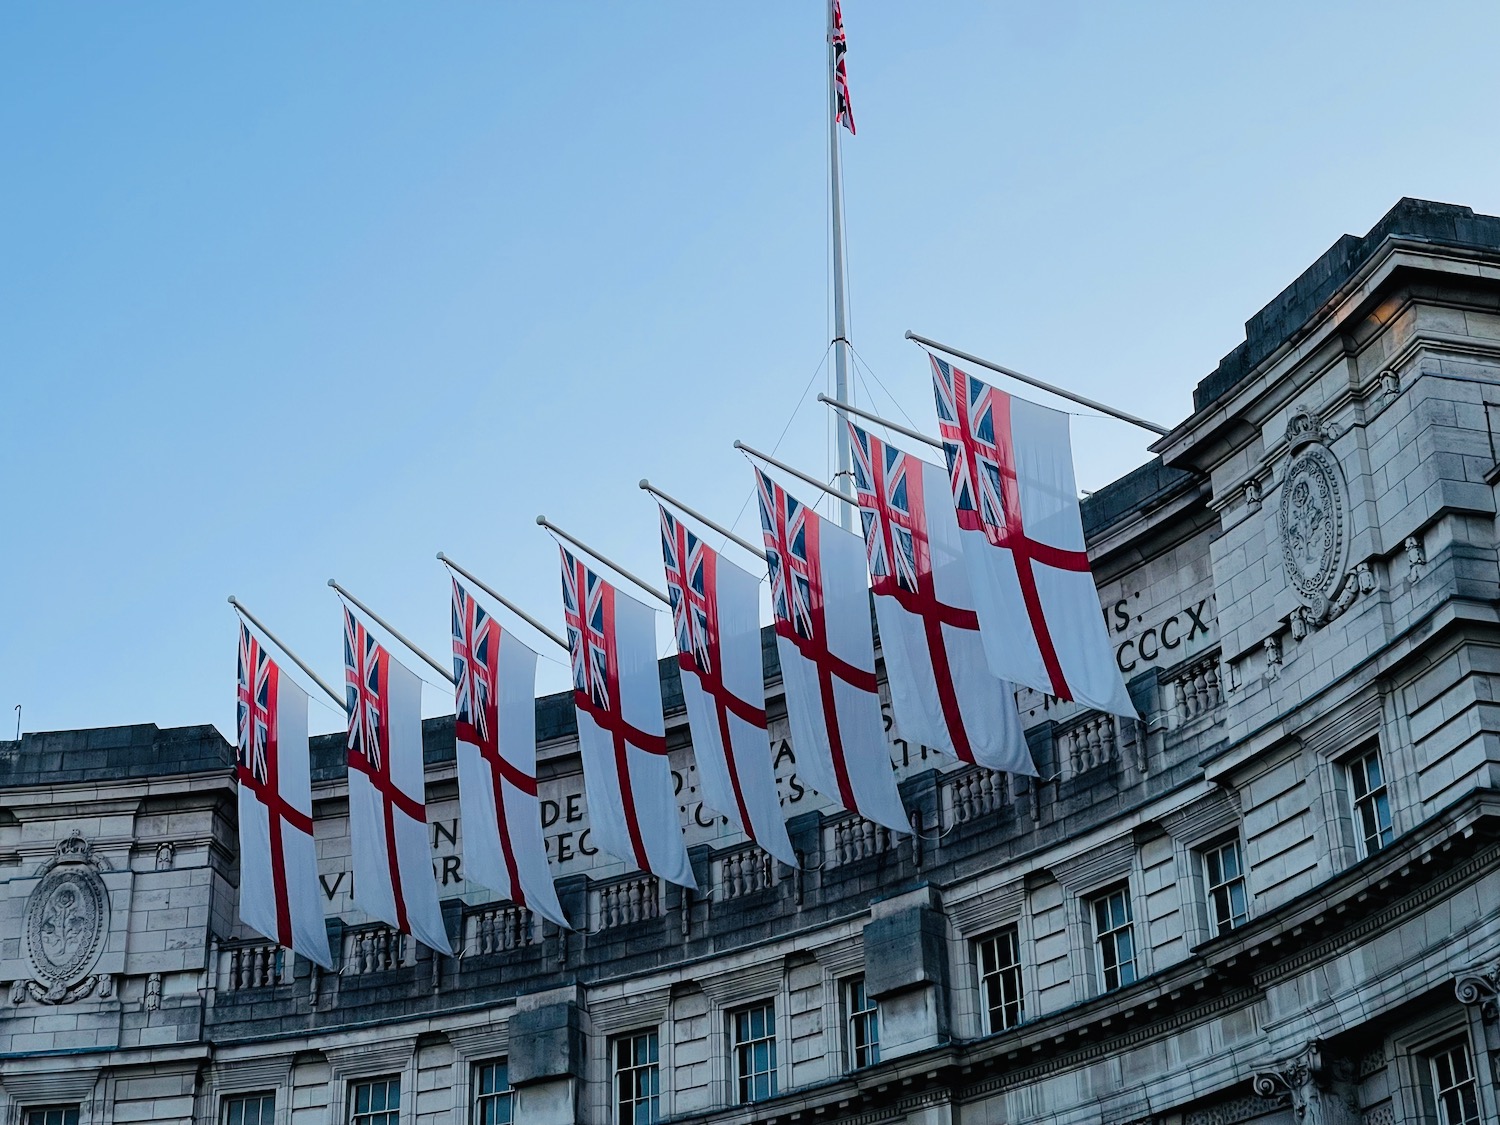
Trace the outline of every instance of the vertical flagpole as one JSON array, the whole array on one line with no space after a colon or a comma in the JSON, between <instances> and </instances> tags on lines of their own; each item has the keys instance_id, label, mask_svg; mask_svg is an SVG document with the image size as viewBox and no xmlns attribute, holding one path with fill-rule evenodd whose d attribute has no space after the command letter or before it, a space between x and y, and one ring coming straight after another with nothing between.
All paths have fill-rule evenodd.
<instances>
[{"instance_id":1,"label":"vertical flagpole","mask_svg":"<svg viewBox=\"0 0 1500 1125\"><path fill-rule=\"evenodd\" d=\"M831 224L833 248L833 289L835 372L835 397L844 402L852 402L853 391L848 378L850 362L847 317L846 269L843 218L841 146L838 107L837 48L835 43L834 0L828 0L827 34L828 42L829 98L827 122L829 132ZM838 474L835 479L836 487L849 503L839 506L839 525L849 531L853 525L852 453L847 426L836 426Z\"/></svg>"}]
</instances>

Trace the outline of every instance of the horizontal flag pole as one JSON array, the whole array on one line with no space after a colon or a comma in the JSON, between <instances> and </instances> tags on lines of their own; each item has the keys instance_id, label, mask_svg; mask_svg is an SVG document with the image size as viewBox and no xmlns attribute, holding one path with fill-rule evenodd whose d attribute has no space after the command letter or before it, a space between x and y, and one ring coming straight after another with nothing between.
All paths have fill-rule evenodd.
<instances>
[{"instance_id":1,"label":"horizontal flag pole","mask_svg":"<svg viewBox=\"0 0 1500 1125\"><path fill-rule=\"evenodd\" d=\"M439 551L435 557L451 570L467 580L525 622L542 635L566 651L568 647L566 640L545 626L525 611L470 572Z\"/></svg>"},{"instance_id":2,"label":"horizontal flag pole","mask_svg":"<svg viewBox=\"0 0 1500 1125\"><path fill-rule=\"evenodd\" d=\"M820 393L817 397L818 401L837 410L883 426L892 431L926 444L940 450L944 448L942 441L914 429L906 427L878 415Z\"/></svg>"},{"instance_id":3,"label":"horizontal flag pole","mask_svg":"<svg viewBox=\"0 0 1500 1125\"><path fill-rule=\"evenodd\" d=\"M445 668L375 612L344 588L334 579L330 578L327 583L339 595L344 598L386 631L408 649L423 660L451 684L455 685L456 681L450 669Z\"/></svg>"},{"instance_id":4,"label":"horizontal flag pole","mask_svg":"<svg viewBox=\"0 0 1500 1125\"><path fill-rule=\"evenodd\" d=\"M830 496L853 506L853 500L831 486L810 475L747 445L738 439L734 443L734 448L769 465L787 473L824 492Z\"/></svg>"},{"instance_id":5,"label":"horizontal flag pole","mask_svg":"<svg viewBox=\"0 0 1500 1125\"><path fill-rule=\"evenodd\" d=\"M731 530L653 485L646 478L639 481L639 487L662 501L699 521L709 528L731 540L745 550L764 560L767 556L765 552Z\"/></svg>"},{"instance_id":6,"label":"horizontal flag pole","mask_svg":"<svg viewBox=\"0 0 1500 1125\"><path fill-rule=\"evenodd\" d=\"M668 595L632 573L608 557L598 552L555 525L543 515L537 515L536 523L576 547L597 561L607 566L640 588L670 607L671 603Z\"/></svg>"},{"instance_id":7,"label":"horizontal flag pole","mask_svg":"<svg viewBox=\"0 0 1500 1125\"><path fill-rule=\"evenodd\" d=\"M331 698L332 698L341 710L347 710L347 701L344 695L338 693L300 658L233 595L229 595L228 602L240 616L244 618L278 648L305 674Z\"/></svg>"},{"instance_id":8,"label":"horizontal flag pole","mask_svg":"<svg viewBox=\"0 0 1500 1125\"><path fill-rule=\"evenodd\" d=\"M904 336L923 347L936 350L1011 378L1162 436L1171 432L1167 428L1049 383L909 331Z\"/></svg>"}]
</instances>

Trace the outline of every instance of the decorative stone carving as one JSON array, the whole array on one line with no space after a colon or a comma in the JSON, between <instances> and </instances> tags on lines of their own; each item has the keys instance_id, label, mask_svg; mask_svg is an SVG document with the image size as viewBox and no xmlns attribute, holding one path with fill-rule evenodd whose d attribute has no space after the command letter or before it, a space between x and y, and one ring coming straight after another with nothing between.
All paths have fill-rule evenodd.
<instances>
[{"instance_id":1,"label":"decorative stone carving","mask_svg":"<svg viewBox=\"0 0 1500 1125\"><path fill-rule=\"evenodd\" d=\"M1262 491L1259 482L1253 479L1245 485L1244 493L1247 509L1252 514L1260 511L1262 507Z\"/></svg>"},{"instance_id":2,"label":"decorative stone carving","mask_svg":"<svg viewBox=\"0 0 1500 1125\"><path fill-rule=\"evenodd\" d=\"M12 983L9 994L11 1003L15 1005L19 1005L23 1003L25 999L27 990L27 982L19 980Z\"/></svg>"},{"instance_id":3,"label":"decorative stone carving","mask_svg":"<svg viewBox=\"0 0 1500 1125\"><path fill-rule=\"evenodd\" d=\"M1344 489L1341 473L1332 455L1322 445L1310 445L1291 459L1281 490L1280 515L1283 559L1289 580L1300 595L1316 608L1316 600L1330 598L1342 575L1344 540Z\"/></svg>"},{"instance_id":4,"label":"decorative stone carving","mask_svg":"<svg viewBox=\"0 0 1500 1125\"><path fill-rule=\"evenodd\" d=\"M1289 622L1296 640L1304 639L1308 629L1321 626L1347 610L1361 593L1373 593L1378 584L1372 566L1367 560L1351 571L1347 569L1348 538L1344 524L1348 493L1340 465L1327 445L1337 435L1305 407L1297 408L1287 426L1289 456L1280 491L1280 525L1283 565L1289 582L1306 608Z\"/></svg>"},{"instance_id":5,"label":"decorative stone carving","mask_svg":"<svg viewBox=\"0 0 1500 1125\"><path fill-rule=\"evenodd\" d=\"M1482 1021L1487 1024L1494 1024L1500 1017L1500 963L1486 970L1478 970L1460 975L1455 982L1455 994L1459 1002L1467 1006L1479 1005Z\"/></svg>"},{"instance_id":6,"label":"decorative stone carving","mask_svg":"<svg viewBox=\"0 0 1500 1125\"><path fill-rule=\"evenodd\" d=\"M1279 680L1282 664L1282 655L1279 643L1275 637L1268 637L1264 642L1264 648L1266 655L1266 678L1271 681Z\"/></svg>"},{"instance_id":7,"label":"decorative stone carving","mask_svg":"<svg viewBox=\"0 0 1500 1125\"><path fill-rule=\"evenodd\" d=\"M1307 611L1305 607L1299 607L1289 615L1288 622L1290 634L1293 640L1300 641L1306 637L1308 632Z\"/></svg>"},{"instance_id":8,"label":"decorative stone carving","mask_svg":"<svg viewBox=\"0 0 1500 1125\"><path fill-rule=\"evenodd\" d=\"M147 1011L157 1011L161 1005L162 983L162 975L158 972L153 972L147 977L144 1004Z\"/></svg>"},{"instance_id":9,"label":"decorative stone carving","mask_svg":"<svg viewBox=\"0 0 1500 1125\"><path fill-rule=\"evenodd\" d=\"M106 862L93 854L91 845L76 831L57 845L54 855L38 870L41 878L28 899L24 919L25 947L35 980L22 982L32 998L42 1003L55 1004L71 1002L92 994L104 978L89 975L101 952L109 926L109 896L99 872Z\"/></svg>"},{"instance_id":10,"label":"decorative stone carving","mask_svg":"<svg viewBox=\"0 0 1500 1125\"><path fill-rule=\"evenodd\" d=\"M1393 369L1386 369L1380 373L1381 393L1387 404L1394 401L1400 390L1400 381L1398 373Z\"/></svg>"},{"instance_id":11,"label":"decorative stone carving","mask_svg":"<svg viewBox=\"0 0 1500 1125\"><path fill-rule=\"evenodd\" d=\"M1275 1063L1270 1068L1255 1072L1252 1082L1253 1093L1262 1098L1272 1098L1284 1091L1290 1094L1296 1119L1312 1125L1358 1125L1360 1116L1354 1092L1352 1068L1346 1060L1328 1058L1321 1041L1312 1039L1298 1056Z\"/></svg>"},{"instance_id":12,"label":"decorative stone carving","mask_svg":"<svg viewBox=\"0 0 1500 1125\"><path fill-rule=\"evenodd\" d=\"M1410 571L1410 577L1415 578L1426 565L1425 553L1422 544L1416 535L1406 537L1404 547Z\"/></svg>"},{"instance_id":13,"label":"decorative stone carving","mask_svg":"<svg viewBox=\"0 0 1500 1125\"><path fill-rule=\"evenodd\" d=\"M158 872L172 869L175 858L175 846L169 841L159 845L156 852L155 861L155 868Z\"/></svg>"}]
</instances>

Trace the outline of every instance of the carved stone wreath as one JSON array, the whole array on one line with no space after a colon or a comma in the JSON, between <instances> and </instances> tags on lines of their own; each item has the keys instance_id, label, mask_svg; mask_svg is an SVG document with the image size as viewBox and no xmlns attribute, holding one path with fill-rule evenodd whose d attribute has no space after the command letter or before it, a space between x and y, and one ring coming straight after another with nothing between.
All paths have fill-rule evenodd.
<instances>
[{"instance_id":1,"label":"carved stone wreath","mask_svg":"<svg viewBox=\"0 0 1500 1125\"><path fill-rule=\"evenodd\" d=\"M26 950L35 977L28 990L37 1001L62 1004L89 994L97 988L107 992L108 986L90 974L102 950L109 926L109 894L99 873L102 861L93 855L91 846L76 832L59 844L54 855L42 869L42 877L28 899L25 915Z\"/></svg>"}]
</instances>

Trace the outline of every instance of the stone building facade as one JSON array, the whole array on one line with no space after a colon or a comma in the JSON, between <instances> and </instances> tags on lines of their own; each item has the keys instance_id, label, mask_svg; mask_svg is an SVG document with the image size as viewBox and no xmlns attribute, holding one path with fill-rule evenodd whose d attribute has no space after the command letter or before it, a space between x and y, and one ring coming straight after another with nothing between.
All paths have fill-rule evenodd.
<instances>
[{"instance_id":1,"label":"stone building facade","mask_svg":"<svg viewBox=\"0 0 1500 1125\"><path fill-rule=\"evenodd\" d=\"M214 1125L454 1125L471 1122L842 1121L940 1124L1500 1123L1500 634L1495 483L1500 474L1500 218L1404 199L1365 237L1346 236L1247 324L1246 339L1195 390L1192 413L1156 446L1157 459L1089 498L1084 514L1104 612L1142 721L1118 720L1027 693L1021 700L1040 779L993 775L896 741L891 751L918 834L905 839L831 809L799 779L781 705L774 645L765 645L777 772L801 870L774 864L699 805L675 667L662 664L673 766L701 894L689 894L613 863L591 846L569 698L538 699L541 789L549 850L574 933L544 924L466 881L460 861L452 719L425 723L433 860L457 957L434 956L354 911L340 739L314 740L314 781L320 863L338 972L324 973L246 933L237 923L233 749L215 729L135 727L30 735L0 748L0 1125L157 1121Z\"/></svg>"}]
</instances>

